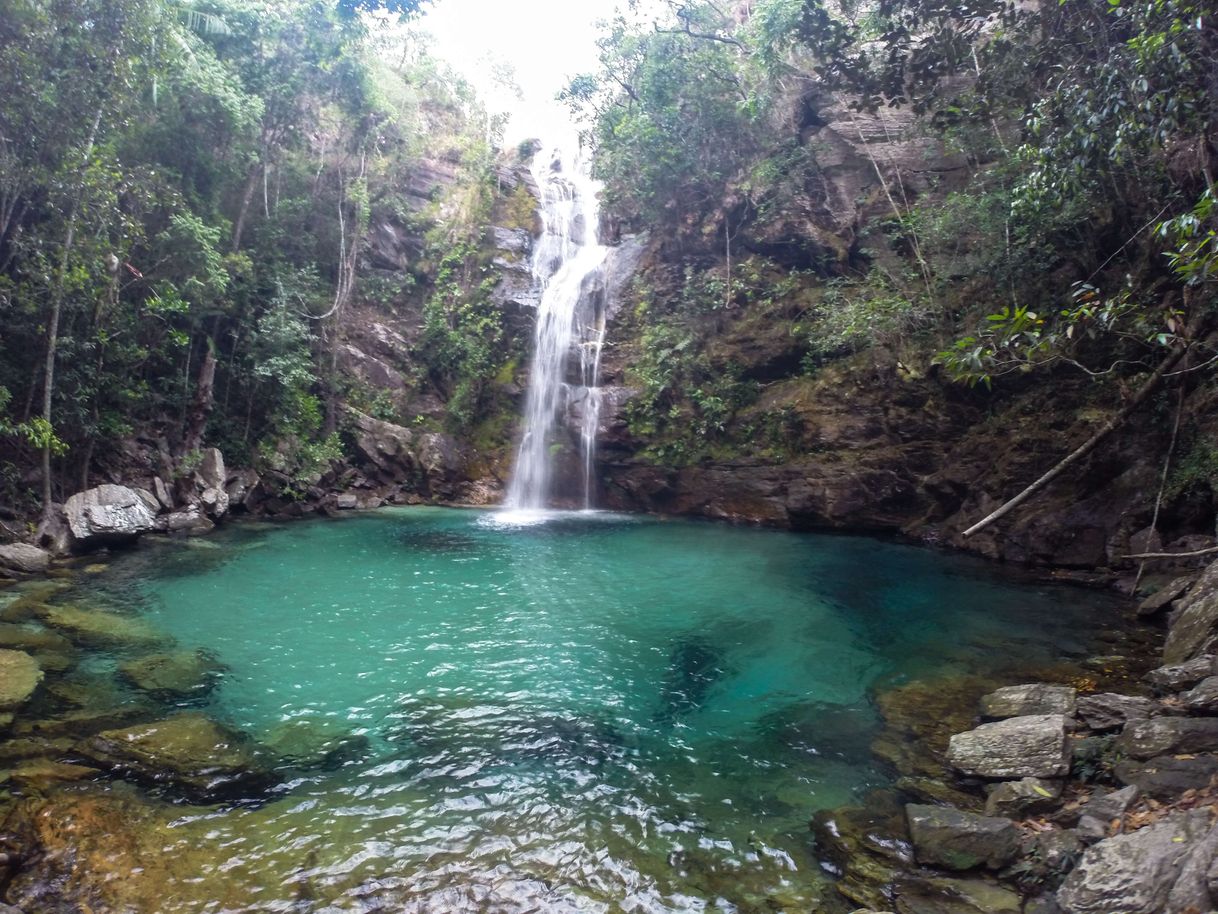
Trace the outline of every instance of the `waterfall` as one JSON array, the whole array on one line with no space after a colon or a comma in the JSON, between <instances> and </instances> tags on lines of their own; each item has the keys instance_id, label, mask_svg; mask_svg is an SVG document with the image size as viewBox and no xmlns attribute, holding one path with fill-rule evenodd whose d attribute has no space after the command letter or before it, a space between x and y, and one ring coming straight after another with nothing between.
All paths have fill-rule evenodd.
<instances>
[{"instance_id":1,"label":"waterfall","mask_svg":"<svg viewBox=\"0 0 1218 914\"><path fill-rule=\"evenodd\" d=\"M578 155L542 151L532 163L539 194L543 230L536 243L532 263L533 279L540 291L534 353L527 392L521 444L506 498L508 508L530 511L548 508L551 502L555 451L563 447L564 419L568 412L578 412L580 448L583 465L583 507L591 507L593 466L601 399L597 383L604 333L603 313L598 305L603 283L602 269L608 249L598 244L597 188ZM573 365L570 355L574 349L579 358Z\"/></svg>"}]
</instances>

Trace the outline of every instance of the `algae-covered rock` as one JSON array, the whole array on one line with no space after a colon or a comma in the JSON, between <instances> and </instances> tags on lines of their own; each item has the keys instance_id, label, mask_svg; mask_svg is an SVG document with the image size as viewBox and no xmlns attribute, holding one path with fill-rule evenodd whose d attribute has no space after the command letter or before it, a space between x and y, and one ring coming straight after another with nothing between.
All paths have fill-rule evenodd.
<instances>
[{"instance_id":1,"label":"algae-covered rock","mask_svg":"<svg viewBox=\"0 0 1218 914\"><path fill-rule=\"evenodd\" d=\"M223 672L223 665L202 651L181 651L151 655L124 662L118 668L120 674L134 686L150 693L155 697L170 700L197 698L204 696L214 688Z\"/></svg>"},{"instance_id":2,"label":"algae-covered rock","mask_svg":"<svg viewBox=\"0 0 1218 914\"><path fill-rule=\"evenodd\" d=\"M0 710L5 711L12 710L21 706L29 699L42 681L44 674L35 659L25 652L12 650L0 650Z\"/></svg>"},{"instance_id":3,"label":"algae-covered rock","mask_svg":"<svg viewBox=\"0 0 1218 914\"><path fill-rule=\"evenodd\" d=\"M1071 716L1075 710L1077 689L1066 686L1034 683L1003 687L983 697L980 704L982 716L997 719L1034 715L1057 714Z\"/></svg>"},{"instance_id":4,"label":"algae-covered rock","mask_svg":"<svg viewBox=\"0 0 1218 914\"><path fill-rule=\"evenodd\" d=\"M197 800L212 801L260 793L274 783L265 754L239 734L200 714L181 714L170 718L123 729L103 731L81 743L77 749L85 758L146 783L166 784Z\"/></svg>"},{"instance_id":5,"label":"algae-covered rock","mask_svg":"<svg viewBox=\"0 0 1218 914\"><path fill-rule=\"evenodd\" d=\"M1012 862L1019 851L1020 843L1019 832L1010 819L971 814L948 807L909 804L905 808L915 855L919 863L951 870L968 870L983 866L995 870Z\"/></svg>"},{"instance_id":6,"label":"algae-covered rock","mask_svg":"<svg viewBox=\"0 0 1218 914\"><path fill-rule=\"evenodd\" d=\"M345 762L364 757L370 744L365 735L352 733L340 724L331 720L298 719L283 722L271 730L261 741L268 750L281 758L284 765L295 768L329 770L339 767Z\"/></svg>"},{"instance_id":7,"label":"algae-covered rock","mask_svg":"<svg viewBox=\"0 0 1218 914\"><path fill-rule=\"evenodd\" d=\"M11 783L20 788L43 791L55 785L93 779L102 774L99 769L86 766L54 761L46 758L39 758L21 763L10 772Z\"/></svg>"},{"instance_id":8,"label":"algae-covered rock","mask_svg":"<svg viewBox=\"0 0 1218 914\"><path fill-rule=\"evenodd\" d=\"M947 756L955 766L967 774L993 778L1060 777L1069 773L1070 755L1067 739L1065 718L1061 715L1034 715L1012 718L982 725L970 731L952 736Z\"/></svg>"},{"instance_id":9,"label":"algae-covered rock","mask_svg":"<svg viewBox=\"0 0 1218 914\"><path fill-rule=\"evenodd\" d=\"M1018 894L991 881L977 878L931 878L914 880L902 887L898 895L897 908L898 914L1021 914L1021 900Z\"/></svg>"},{"instance_id":10,"label":"algae-covered rock","mask_svg":"<svg viewBox=\"0 0 1218 914\"><path fill-rule=\"evenodd\" d=\"M112 612L78 607L71 605L45 605L39 608L39 615L47 625L61 631L74 641L87 646L102 648L133 648L157 646L168 641L167 635L140 619Z\"/></svg>"}]
</instances>

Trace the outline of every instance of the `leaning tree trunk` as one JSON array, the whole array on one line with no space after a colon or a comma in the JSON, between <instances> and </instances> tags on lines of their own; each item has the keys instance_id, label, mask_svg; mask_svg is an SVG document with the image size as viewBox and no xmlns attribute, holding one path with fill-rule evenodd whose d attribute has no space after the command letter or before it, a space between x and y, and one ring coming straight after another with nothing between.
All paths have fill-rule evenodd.
<instances>
[{"instance_id":1,"label":"leaning tree trunk","mask_svg":"<svg viewBox=\"0 0 1218 914\"><path fill-rule=\"evenodd\" d=\"M194 395L189 412L183 436L182 453L187 454L201 449L207 422L214 406L214 383L217 364L212 340L208 337L203 360L199 368Z\"/></svg>"}]
</instances>

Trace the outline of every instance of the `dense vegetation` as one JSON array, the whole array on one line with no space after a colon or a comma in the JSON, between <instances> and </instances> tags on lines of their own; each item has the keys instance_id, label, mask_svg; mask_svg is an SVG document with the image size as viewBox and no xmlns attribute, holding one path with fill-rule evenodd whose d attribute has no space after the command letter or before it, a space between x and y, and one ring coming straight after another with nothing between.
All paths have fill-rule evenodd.
<instances>
[{"instance_id":1,"label":"dense vegetation","mask_svg":"<svg viewBox=\"0 0 1218 914\"><path fill-rule=\"evenodd\" d=\"M412 295L427 313L428 333L419 344L425 384L464 386L465 409L477 401L478 385L507 355L495 348L495 328L478 323L464 294L478 283L479 245L495 190L493 148L500 126L464 83L432 59L405 23L417 0L213 0L1 0L0 5L0 356L0 503L20 507L53 502L88 484L91 469L113 459L124 439L157 441L161 459L187 468L201 444L219 445L233 462L273 468L291 479L313 475L342 450L340 397L372 409L378 392L354 390L335 373L342 318L358 299L391 303ZM407 272L367 275L364 239L374 212L419 234L422 248ZM404 198L410 172L423 160L448 163L452 191L422 212ZM451 361L482 359L453 372Z\"/></svg>"},{"instance_id":2,"label":"dense vegetation","mask_svg":"<svg viewBox=\"0 0 1218 914\"><path fill-rule=\"evenodd\" d=\"M695 458L757 439L756 390L740 383L741 368L714 351L741 320L780 323L801 341L801 371L814 373L825 360L879 347L912 371L943 369L960 381L1002 387L1005 375L1035 370L1085 372L1129 384L1183 360L1195 368L1213 357L1214 280L1218 278L1214 169L1218 148L1218 35L1212 5L1191 0L1079 0L1025 5L986 1L888 0L862 4L832 0L766 0L736 4L672 1L621 15L603 35L599 70L573 80L566 94L594 146L612 220L627 229L659 228L666 262L638 290L635 427L660 461ZM874 179L850 226L825 211L841 149L826 142L827 128L849 141ZM894 161L894 147L922 138L955 166L929 178L911 178L918 165ZM788 418L775 413L761 423L781 432ZM785 432L768 438L781 450Z\"/></svg>"}]
</instances>

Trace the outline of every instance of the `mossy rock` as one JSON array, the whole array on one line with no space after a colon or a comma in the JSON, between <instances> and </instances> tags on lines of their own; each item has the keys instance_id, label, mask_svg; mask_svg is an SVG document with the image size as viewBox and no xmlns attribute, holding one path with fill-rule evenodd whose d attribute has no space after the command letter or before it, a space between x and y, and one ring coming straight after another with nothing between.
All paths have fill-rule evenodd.
<instances>
[{"instance_id":1,"label":"mossy rock","mask_svg":"<svg viewBox=\"0 0 1218 914\"><path fill-rule=\"evenodd\" d=\"M44 674L36 660L26 652L11 650L0 650L0 711L10 711L23 705L33 694L43 680Z\"/></svg>"},{"instance_id":2,"label":"mossy rock","mask_svg":"<svg viewBox=\"0 0 1218 914\"><path fill-rule=\"evenodd\" d=\"M100 648L125 648L130 649L163 645L170 640L167 635L140 619L107 611L87 609L72 605L42 606L38 615L49 626L63 632L73 641L86 646Z\"/></svg>"},{"instance_id":3,"label":"mossy rock","mask_svg":"<svg viewBox=\"0 0 1218 914\"><path fill-rule=\"evenodd\" d=\"M104 731L82 742L77 748L80 754L93 762L143 783L169 786L192 799L207 803L236 798L246 798L262 794L275 783L265 752L238 733L200 714L188 713L123 729Z\"/></svg>"},{"instance_id":4,"label":"mossy rock","mask_svg":"<svg viewBox=\"0 0 1218 914\"><path fill-rule=\"evenodd\" d=\"M283 722L270 730L262 740L264 746L282 759L283 764L292 768L332 770L341 766L344 762L363 758L370 744L366 736L353 733L338 723L330 720L298 719Z\"/></svg>"},{"instance_id":5,"label":"mossy rock","mask_svg":"<svg viewBox=\"0 0 1218 914\"><path fill-rule=\"evenodd\" d=\"M150 693L155 697L170 701L205 697L215 686L222 675L224 668L218 661L201 651L180 651L168 653L155 654L127 661L119 665L118 670L122 677L136 687Z\"/></svg>"}]
</instances>

